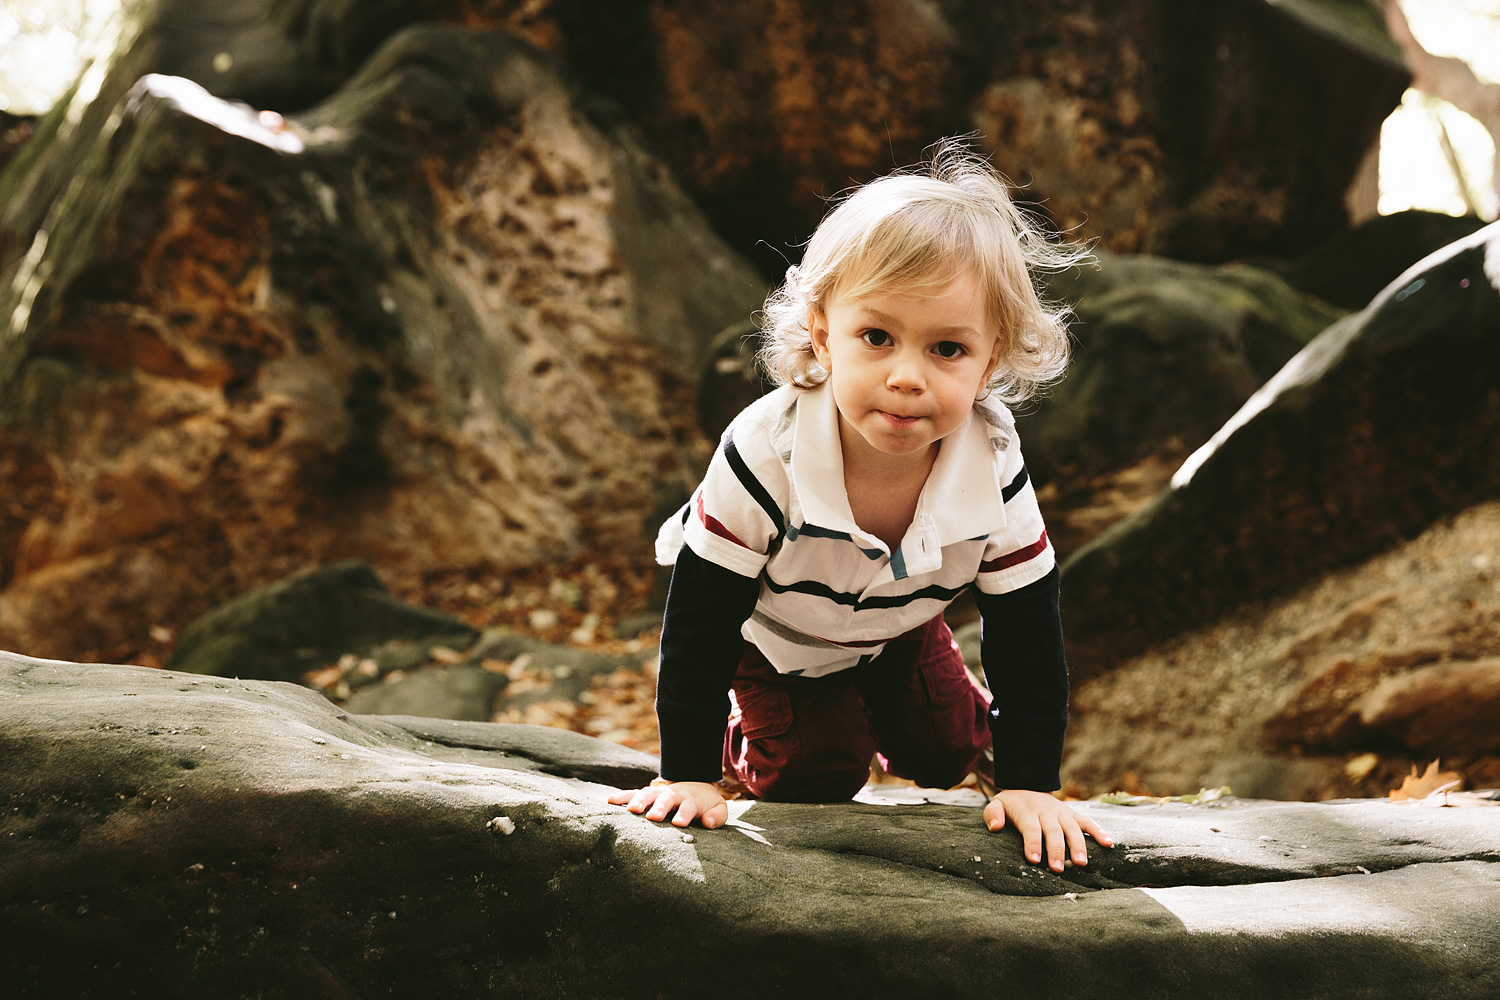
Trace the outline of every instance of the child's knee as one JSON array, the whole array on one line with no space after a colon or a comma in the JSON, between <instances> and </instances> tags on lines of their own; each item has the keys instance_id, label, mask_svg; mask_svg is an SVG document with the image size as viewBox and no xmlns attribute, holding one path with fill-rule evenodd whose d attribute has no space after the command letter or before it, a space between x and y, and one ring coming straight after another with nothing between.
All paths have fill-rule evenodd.
<instances>
[{"instance_id":1,"label":"child's knee","mask_svg":"<svg viewBox=\"0 0 1500 1000\"><path fill-rule=\"evenodd\" d=\"M845 763L839 764L824 761L785 766L757 775L750 775L751 780L744 782L749 790L759 798L770 801L805 802L836 802L851 800L869 780L869 765L859 766Z\"/></svg>"},{"instance_id":2,"label":"child's knee","mask_svg":"<svg viewBox=\"0 0 1500 1000\"><path fill-rule=\"evenodd\" d=\"M889 758L882 752L881 759L888 773L914 782L921 787L942 789L951 788L963 782L974 768L983 752L982 745L965 744L946 748L938 752L918 755L908 754Z\"/></svg>"}]
</instances>

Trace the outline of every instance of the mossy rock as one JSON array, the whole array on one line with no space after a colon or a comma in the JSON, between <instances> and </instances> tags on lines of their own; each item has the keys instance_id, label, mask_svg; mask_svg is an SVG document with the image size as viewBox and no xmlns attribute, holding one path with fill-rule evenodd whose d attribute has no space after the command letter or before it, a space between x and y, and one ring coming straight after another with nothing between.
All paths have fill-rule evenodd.
<instances>
[{"instance_id":1,"label":"mossy rock","mask_svg":"<svg viewBox=\"0 0 1500 1000\"><path fill-rule=\"evenodd\" d=\"M1207 440L1242 403L1298 351L1344 312L1309 297L1267 271L1243 265L1210 267L1145 256L1100 255L1098 264L1071 269L1050 279L1047 295L1074 308L1075 353L1066 378L1018 422L1032 475L1041 483L1061 474L1096 475L1129 466L1153 454L1184 454Z\"/></svg>"},{"instance_id":2,"label":"mossy rock","mask_svg":"<svg viewBox=\"0 0 1500 1000\"><path fill-rule=\"evenodd\" d=\"M479 634L472 626L443 612L403 602L388 593L367 564L346 560L253 590L200 617L184 630L167 665L173 670L250 679L298 681L305 672L338 659L344 653L364 654L393 639L431 639L430 645L469 646Z\"/></svg>"}]
</instances>

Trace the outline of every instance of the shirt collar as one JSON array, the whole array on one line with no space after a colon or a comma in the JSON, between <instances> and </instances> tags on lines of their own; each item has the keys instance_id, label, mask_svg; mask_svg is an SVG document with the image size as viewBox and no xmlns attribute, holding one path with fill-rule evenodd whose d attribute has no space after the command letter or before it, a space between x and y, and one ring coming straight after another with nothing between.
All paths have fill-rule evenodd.
<instances>
[{"instance_id":1,"label":"shirt collar","mask_svg":"<svg viewBox=\"0 0 1500 1000\"><path fill-rule=\"evenodd\" d=\"M820 527L847 532L874 541L855 525L848 502L843 473L843 462L836 405L830 385L826 381L815 388L798 393L790 468L790 474L806 521Z\"/></svg>"},{"instance_id":2,"label":"shirt collar","mask_svg":"<svg viewBox=\"0 0 1500 1000\"><path fill-rule=\"evenodd\" d=\"M998 418L988 422L975 406L959 429L944 439L920 500L911 529L932 532L938 547L990 534L1004 527L1006 520L999 476L1014 435L1008 432L1008 422ZM831 387L827 383L798 393L789 472L807 523L844 532L875 545L883 544L856 526L845 490L837 408Z\"/></svg>"}]
</instances>

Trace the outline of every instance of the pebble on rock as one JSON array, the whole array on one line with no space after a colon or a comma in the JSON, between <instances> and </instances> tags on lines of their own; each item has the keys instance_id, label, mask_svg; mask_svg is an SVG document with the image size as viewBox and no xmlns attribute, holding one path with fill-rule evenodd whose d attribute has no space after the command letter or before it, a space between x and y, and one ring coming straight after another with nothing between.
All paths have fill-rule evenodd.
<instances>
[{"instance_id":1,"label":"pebble on rock","mask_svg":"<svg viewBox=\"0 0 1500 1000\"><path fill-rule=\"evenodd\" d=\"M515 831L516 826L513 820L506 816L497 816L488 821L487 828L492 834L501 835L510 835Z\"/></svg>"}]
</instances>

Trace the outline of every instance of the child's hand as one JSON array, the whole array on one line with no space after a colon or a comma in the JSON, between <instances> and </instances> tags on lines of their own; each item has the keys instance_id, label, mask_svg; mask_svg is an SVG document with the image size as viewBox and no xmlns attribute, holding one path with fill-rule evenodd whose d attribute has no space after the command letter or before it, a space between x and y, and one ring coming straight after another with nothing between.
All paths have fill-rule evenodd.
<instances>
[{"instance_id":1,"label":"child's hand","mask_svg":"<svg viewBox=\"0 0 1500 1000\"><path fill-rule=\"evenodd\" d=\"M984 809L983 818L992 832L1002 829L1008 817L1023 837L1025 855L1031 863L1040 863L1044 838L1050 868L1057 873L1063 871L1065 853L1071 851L1073 863L1079 866L1088 864L1084 833L1090 834L1101 846L1112 847L1114 842L1091 818L1074 812L1069 806L1045 792L1011 789L999 792Z\"/></svg>"},{"instance_id":2,"label":"child's hand","mask_svg":"<svg viewBox=\"0 0 1500 1000\"><path fill-rule=\"evenodd\" d=\"M654 784L634 791L628 790L611 795L608 800L612 804L626 804L630 811L639 814L646 811L646 818L660 822L675 808L677 813L670 822L679 827L687 827L696 817L707 830L722 826L728 820L728 807L717 787L710 783L689 781Z\"/></svg>"}]
</instances>

